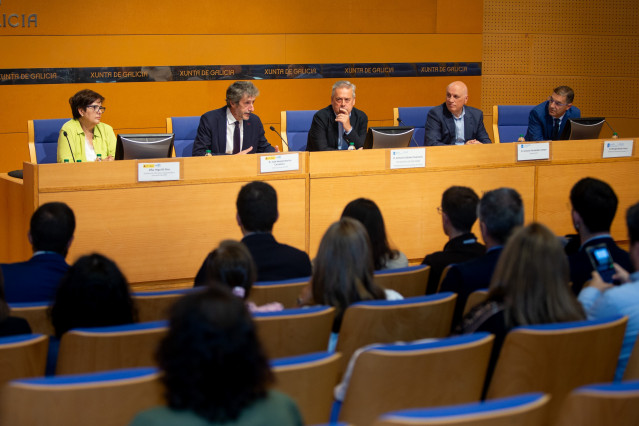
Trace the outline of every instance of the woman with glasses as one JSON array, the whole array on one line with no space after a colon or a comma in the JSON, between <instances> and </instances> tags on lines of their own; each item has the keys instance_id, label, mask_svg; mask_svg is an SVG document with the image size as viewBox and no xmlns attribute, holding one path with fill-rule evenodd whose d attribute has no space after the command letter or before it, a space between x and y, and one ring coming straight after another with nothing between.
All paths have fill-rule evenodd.
<instances>
[{"instance_id":1,"label":"woman with glasses","mask_svg":"<svg viewBox=\"0 0 639 426\"><path fill-rule=\"evenodd\" d=\"M101 104L105 101L103 96L89 89L84 89L75 94L69 101L71 108L73 119L65 123L61 128L58 140L57 157L57 162L82 162L106 160L110 161L114 159L116 146L116 138L112 127L101 122L102 115L106 109Z\"/></svg>"}]
</instances>

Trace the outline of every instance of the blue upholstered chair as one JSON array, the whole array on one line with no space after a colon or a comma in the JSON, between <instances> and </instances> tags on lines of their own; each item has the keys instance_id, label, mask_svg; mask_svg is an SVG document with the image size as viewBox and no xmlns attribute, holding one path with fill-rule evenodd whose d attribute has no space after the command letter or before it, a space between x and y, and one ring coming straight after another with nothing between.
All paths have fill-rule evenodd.
<instances>
[{"instance_id":1,"label":"blue upholstered chair","mask_svg":"<svg viewBox=\"0 0 639 426\"><path fill-rule=\"evenodd\" d=\"M310 281L310 277L305 277L274 281L258 281L252 287L248 299L258 305L262 305L273 302L279 302L286 308L294 308L298 307L298 300L304 288L308 286Z\"/></svg>"},{"instance_id":2,"label":"blue upholstered chair","mask_svg":"<svg viewBox=\"0 0 639 426\"><path fill-rule=\"evenodd\" d=\"M624 382L588 385L573 390L565 400L555 426L592 426L603 425L628 426L638 425L639 420L639 381L628 381Z\"/></svg>"},{"instance_id":3,"label":"blue upholstered chair","mask_svg":"<svg viewBox=\"0 0 639 426\"><path fill-rule=\"evenodd\" d=\"M518 396L473 403L440 407L400 410L384 414L377 421L374 426L467 426L499 426L503 425L532 426L542 425L546 423L546 406L549 399L548 395L541 393L529 393Z\"/></svg>"},{"instance_id":4,"label":"blue upholstered chair","mask_svg":"<svg viewBox=\"0 0 639 426\"><path fill-rule=\"evenodd\" d=\"M12 381L3 390L0 408L0 422L4 425L44 425L53 426L86 425L116 426L129 424L134 416L140 411L158 405L164 404L163 391L156 368L139 368L79 375L24 379Z\"/></svg>"},{"instance_id":5,"label":"blue upholstered chair","mask_svg":"<svg viewBox=\"0 0 639 426\"><path fill-rule=\"evenodd\" d=\"M30 158L30 162L40 164L57 163L57 144L60 130L64 123L70 120L65 118L63 119L54 119L28 120L28 143Z\"/></svg>"},{"instance_id":6,"label":"blue upholstered chair","mask_svg":"<svg viewBox=\"0 0 639 426\"><path fill-rule=\"evenodd\" d=\"M520 135L526 135L528 126L530 112L536 105L493 105L493 130L495 143L516 142Z\"/></svg>"},{"instance_id":7,"label":"blue upholstered chair","mask_svg":"<svg viewBox=\"0 0 639 426\"><path fill-rule=\"evenodd\" d=\"M46 302L27 302L13 303L9 304L12 317L13 316L24 318L28 322L33 333L39 333L47 335L54 335L54 330L48 315L48 310L51 302Z\"/></svg>"},{"instance_id":8,"label":"blue upholstered chair","mask_svg":"<svg viewBox=\"0 0 639 426\"><path fill-rule=\"evenodd\" d=\"M414 140L410 146L414 146L415 142L419 146L424 146L425 129L425 125L428 112L433 107L429 106L424 107L398 107L393 109L394 120L394 124L398 126L410 126L415 128L413 136ZM401 124L398 120L401 119Z\"/></svg>"},{"instance_id":9,"label":"blue upholstered chair","mask_svg":"<svg viewBox=\"0 0 639 426\"><path fill-rule=\"evenodd\" d=\"M283 151L306 151L307 147L307 137L312 123L313 117L317 110L300 110L298 111L281 111L281 132L282 136L288 145L284 144Z\"/></svg>"},{"instance_id":10,"label":"blue upholstered chair","mask_svg":"<svg viewBox=\"0 0 639 426\"><path fill-rule=\"evenodd\" d=\"M167 118L167 133L174 133L174 147L175 157L191 157L192 155L193 144L197 133L197 129L199 125L200 116L185 116L181 117L171 117Z\"/></svg>"},{"instance_id":11,"label":"blue upholstered chair","mask_svg":"<svg viewBox=\"0 0 639 426\"><path fill-rule=\"evenodd\" d=\"M164 320L169 318L170 309L176 301L184 295L197 290L197 288L180 289L159 291L147 291L133 292L132 297L138 311L138 318L139 322L146 322Z\"/></svg>"},{"instance_id":12,"label":"blue upholstered chair","mask_svg":"<svg viewBox=\"0 0 639 426\"><path fill-rule=\"evenodd\" d=\"M42 376L45 374L46 359L49 340L48 336L40 334L29 334L25 335L8 336L0 338L0 388L9 381L19 378Z\"/></svg>"},{"instance_id":13,"label":"blue upholstered chair","mask_svg":"<svg viewBox=\"0 0 639 426\"><path fill-rule=\"evenodd\" d=\"M342 356L338 353L320 352L298 356L275 359L270 363L276 379L275 388L291 396L298 405L306 424L313 424L329 421L331 409L333 402L333 390L338 381L339 360Z\"/></svg>"},{"instance_id":14,"label":"blue upholstered chair","mask_svg":"<svg viewBox=\"0 0 639 426\"><path fill-rule=\"evenodd\" d=\"M494 337L488 333L478 333L426 341L420 341L403 344L374 345L361 352L349 367L350 379L347 384L343 382L336 390L336 399L342 401L341 405L337 402L332 414L332 419L359 425L371 425L381 414L395 410L476 402L480 399Z\"/></svg>"},{"instance_id":15,"label":"blue upholstered chair","mask_svg":"<svg viewBox=\"0 0 639 426\"><path fill-rule=\"evenodd\" d=\"M405 297L415 297L425 295L430 272L430 266L426 265L417 265L403 268L376 271L374 278L376 283L382 287L387 289L391 289L396 291Z\"/></svg>"}]
</instances>

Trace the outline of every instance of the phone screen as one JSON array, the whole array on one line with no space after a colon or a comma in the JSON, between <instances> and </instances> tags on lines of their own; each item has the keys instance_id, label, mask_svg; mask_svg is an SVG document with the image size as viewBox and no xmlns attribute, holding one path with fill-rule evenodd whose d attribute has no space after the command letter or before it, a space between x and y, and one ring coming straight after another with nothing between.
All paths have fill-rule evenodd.
<instances>
[{"instance_id":1,"label":"phone screen","mask_svg":"<svg viewBox=\"0 0 639 426\"><path fill-rule=\"evenodd\" d=\"M587 247L586 250L593 266L601 276L604 281L608 283L612 283L615 270L613 264L613 260L605 244L602 244L590 247Z\"/></svg>"}]
</instances>

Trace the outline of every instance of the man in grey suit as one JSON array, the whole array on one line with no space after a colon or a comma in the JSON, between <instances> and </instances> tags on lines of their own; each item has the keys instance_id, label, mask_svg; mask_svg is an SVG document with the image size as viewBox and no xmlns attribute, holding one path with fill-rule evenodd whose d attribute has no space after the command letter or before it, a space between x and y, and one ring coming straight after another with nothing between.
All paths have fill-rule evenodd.
<instances>
[{"instance_id":1,"label":"man in grey suit","mask_svg":"<svg viewBox=\"0 0 639 426\"><path fill-rule=\"evenodd\" d=\"M468 88L462 81L455 81L448 85L446 92L446 102L431 109L426 117L424 146L435 146L491 143L483 122L483 114L481 110L466 105L468 98Z\"/></svg>"}]
</instances>

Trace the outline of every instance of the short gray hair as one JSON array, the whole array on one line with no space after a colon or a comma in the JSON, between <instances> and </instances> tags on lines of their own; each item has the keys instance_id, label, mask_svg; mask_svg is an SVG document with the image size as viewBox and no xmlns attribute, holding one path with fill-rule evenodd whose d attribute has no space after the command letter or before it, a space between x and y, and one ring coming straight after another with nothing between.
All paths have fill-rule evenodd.
<instances>
[{"instance_id":1,"label":"short gray hair","mask_svg":"<svg viewBox=\"0 0 639 426\"><path fill-rule=\"evenodd\" d=\"M353 89L352 90L352 95L354 99L356 96L356 85L346 80L341 80L337 82L332 86L332 96L331 94L332 98L335 94L336 89L341 88Z\"/></svg>"},{"instance_id":2,"label":"short gray hair","mask_svg":"<svg viewBox=\"0 0 639 426\"><path fill-rule=\"evenodd\" d=\"M238 103L246 94L250 97L256 97L259 95L259 91L253 83L249 81L237 81L228 87L226 94L226 102L228 106L231 103Z\"/></svg>"}]
</instances>

